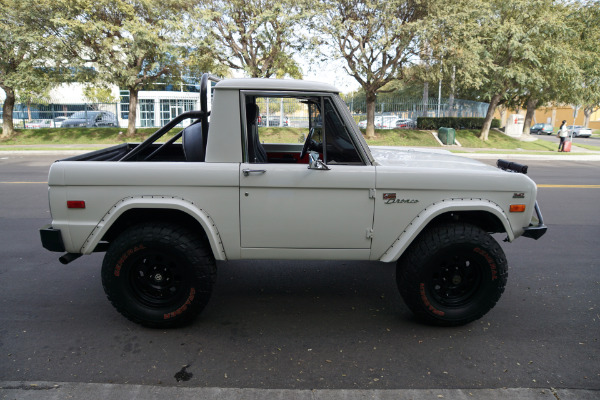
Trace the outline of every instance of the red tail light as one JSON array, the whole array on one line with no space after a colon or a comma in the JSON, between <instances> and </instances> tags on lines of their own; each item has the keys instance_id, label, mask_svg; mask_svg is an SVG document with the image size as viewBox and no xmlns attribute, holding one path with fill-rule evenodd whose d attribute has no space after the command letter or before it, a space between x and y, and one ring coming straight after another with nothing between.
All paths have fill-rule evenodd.
<instances>
[{"instance_id":1,"label":"red tail light","mask_svg":"<svg viewBox=\"0 0 600 400\"><path fill-rule=\"evenodd\" d=\"M67 208L70 209L85 209L85 201L67 201Z\"/></svg>"}]
</instances>

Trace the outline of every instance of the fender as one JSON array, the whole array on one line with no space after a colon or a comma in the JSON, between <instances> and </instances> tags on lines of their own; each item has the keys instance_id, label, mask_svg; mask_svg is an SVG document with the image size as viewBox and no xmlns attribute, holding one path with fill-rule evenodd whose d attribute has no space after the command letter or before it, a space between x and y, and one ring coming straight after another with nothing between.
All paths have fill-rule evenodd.
<instances>
[{"instance_id":1,"label":"fender","mask_svg":"<svg viewBox=\"0 0 600 400\"><path fill-rule=\"evenodd\" d=\"M433 203L416 216L395 241L384 253L379 259L379 261L386 262L394 262L398 260L403 253L413 241L430 222L436 217L445 213L456 211L483 211L491 213L501 221L507 233L510 242L515 238L510 222L505 213L499 205L486 199L468 199L452 198Z\"/></svg>"},{"instance_id":2,"label":"fender","mask_svg":"<svg viewBox=\"0 0 600 400\"><path fill-rule=\"evenodd\" d=\"M91 254L101 239L119 217L127 211L132 209L147 208L155 208L172 209L182 211L194 218L201 224L207 236L214 255L215 259L220 260L225 260L227 259L220 235L213 220L206 211L198 207L192 202L179 197L159 195L145 195L141 196L126 197L118 201L103 217L87 238L82 247L80 252L83 254Z\"/></svg>"}]
</instances>

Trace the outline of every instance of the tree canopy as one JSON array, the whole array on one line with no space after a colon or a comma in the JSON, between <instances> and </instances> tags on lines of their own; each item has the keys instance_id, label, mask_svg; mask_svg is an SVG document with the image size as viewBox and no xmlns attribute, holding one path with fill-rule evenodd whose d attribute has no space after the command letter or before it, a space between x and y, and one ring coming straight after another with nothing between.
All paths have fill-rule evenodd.
<instances>
[{"instance_id":1,"label":"tree canopy","mask_svg":"<svg viewBox=\"0 0 600 400\"><path fill-rule=\"evenodd\" d=\"M529 116L537 106L555 103L580 105L587 117L600 107L600 0L569 1L565 0L279 0L224 0L188 2L181 0L0 0L0 86L6 94L3 110L3 136L12 135L12 111L19 92L22 99L33 93L43 93L54 83L77 81L100 87L111 83L130 91L129 134L135 129L138 92L156 82L178 83L182 76L204 72L226 75L234 69L252 77L302 77L301 58L316 48L321 49L323 59L343 62L345 72L359 83L367 101L367 135L374 135L374 111L376 96L399 87L416 89L415 85L443 81L446 95L490 102L488 122L499 105L527 108ZM487 139L488 123L481 132L481 139Z\"/></svg>"},{"instance_id":2,"label":"tree canopy","mask_svg":"<svg viewBox=\"0 0 600 400\"><path fill-rule=\"evenodd\" d=\"M36 1L24 0L0 0L0 88L4 90L6 96L3 106L2 138L10 137L14 133L13 118L13 111L15 102L18 97L27 101L34 95L46 92L50 82L57 77L57 72L48 61L48 54L51 54L55 44L47 29L51 23L48 17L48 11L52 4L45 0Z\"/></svg>"},{"instance_id":3,"label":"tree canopy","mask_svg":"<svg viewBox=\"0 0 600 400\"><path fill-rule=\"evenodd\" d=\"M287 75L296 78L302 77L299 67L292 55L306 46L299 32L300 23L310 14L302 7L302 1L280 0L276 1L258 0L217 0L215 1L199 1L191 12L194 30L192 37L192 44L199 52L203 52L214 58L221 66L235 70L241 70L251 77L283 77Z\"/></svg>"},{"instance_id":4,"label":"tree canopy","mask_svg":"<svg viewBox=\"0 0 600 400\"><path fill-rule=\"evenodd\" d=\"M427 3L420 0L397 0L383 1L343 0L339 1L321 0L315 20L314 29L321 38L327 49L333 53L335 58L342 58L345 62L345 71L359 83L366 94L367 108L367 136L374 136L374 115L376 95L389 82L402 78L404 69L418 52L418 42L419 22L427 16Z\"/></svg>"}]
</instances>

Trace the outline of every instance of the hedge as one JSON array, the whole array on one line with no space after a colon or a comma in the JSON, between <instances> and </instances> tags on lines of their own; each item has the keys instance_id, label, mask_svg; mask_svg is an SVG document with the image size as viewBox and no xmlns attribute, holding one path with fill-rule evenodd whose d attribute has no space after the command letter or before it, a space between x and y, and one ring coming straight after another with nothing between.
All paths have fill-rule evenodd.
<instances>
[{"instance_id":1,"label":"hedge","mask_svg":"<svg viewBox=\"0 0 600 400\"><path fill-rule=\"evenodd\" d=\"M443 117L439 118L423 117L419 117L417 120L417 128L425 130L436 130L443 127L458 129L481 129L483 125L485 118L475 118L453 117ZM492 119L491 128L500 128L500 120L496 119Z\"/></svg>"}]
</instances>

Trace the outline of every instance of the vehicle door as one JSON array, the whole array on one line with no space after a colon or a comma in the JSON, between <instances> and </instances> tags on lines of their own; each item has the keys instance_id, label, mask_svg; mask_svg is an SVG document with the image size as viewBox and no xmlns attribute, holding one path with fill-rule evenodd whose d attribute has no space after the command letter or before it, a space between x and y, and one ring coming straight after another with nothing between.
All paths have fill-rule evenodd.
<instances>
[{"instance_id":1,"label":"vehicle door","mask_svg":"<svg viewBox=\"0 0 600 400\"><path fill-rule=\"evenodd\" d=\"M370 235L373 222L374 200L371 194L375 184L375 168L360 151L347 126L348 121L337 107L333 97L313 94L279 96L250 93L242 93L242 107L248 109L252 107L260 108L272 101L275 105L283 96L286 106L285 114L290 116L288 127L272 129L265 127L258 128L255 118L261 111L254 111L246 118L245 135L245 160L240 167L240 198L241 248L316 249L370 249L371 242ZM280 132L278 138L287 137L287 143L268 143L274 131ZM267 157L262 159L258 156L263 150ZM314 162L309 164L310 156Z\"/></svg>"}]
</instances>

